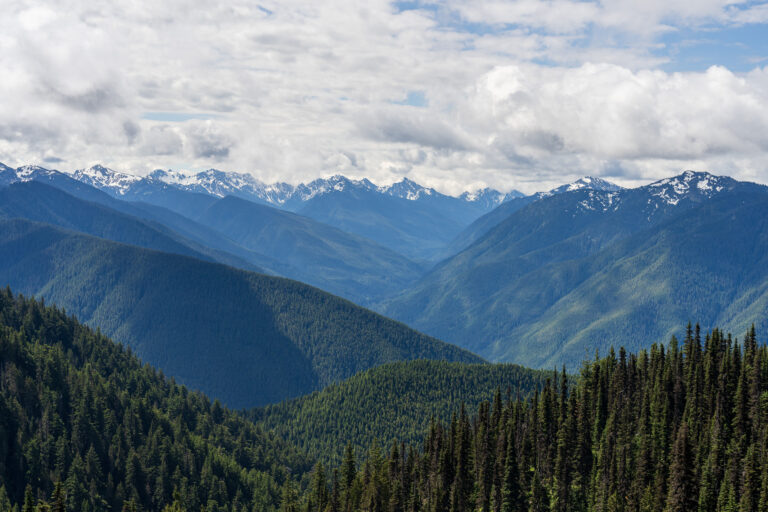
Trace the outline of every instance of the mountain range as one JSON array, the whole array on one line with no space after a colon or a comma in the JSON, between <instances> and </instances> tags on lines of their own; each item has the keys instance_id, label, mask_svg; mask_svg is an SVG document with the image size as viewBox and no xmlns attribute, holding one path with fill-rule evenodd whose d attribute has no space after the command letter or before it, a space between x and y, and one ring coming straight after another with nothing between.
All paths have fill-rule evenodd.
<instances>
[{"instance_id":1,"label":"mountain range","mask_svg":"<svg viewBox=\"0 0 768 512\"><path fill-rule=\"evenodd\" d=\"M585 357L621 343L631 349L641 348L621 328L628 325L645 340L665 340L689 320L740 331L753 322L762 325L765 316L762 246L766 228L755 212L762 212L767 199L766 187L706 173L689 171L639 188L624 189L594 176L529 196L485 191L454 198L405 180L388 187L377 187L369 181L335 177L297 186L282 184L267 186L247 175L210 170L194 175L159 170L141 179L96 166L70 175L37 167L0 168L0 183L6 187L0 200L0 217L27 219L131 245L183 255L207 262L296 279L369 307L436 338L453 343L493 361L509 361L534 367L575 366ZM18 182L41 181L61 190L49 190ZM717 241L728 241L718 252L705 249Z\"/></svg>"},{"instance_id":2,"label":"mountain range","mask_svg":"<svg viewBox=\"0 0 768 512\"><path fill-rule=\"evenodd\" d=\"M193 173L158 169L143 177L119 172L100 165L95 165L89 168L75 170L72 174L73 178L118 196L133 195L141 183L147 185L162 183L183 190L220 197L232 195L256 202L261 202L293 211L300 209L302 203L306 203L315 197L325 195L334 191L343 191L352 189L363 190L387 196L414 201L423 200L429 197L448 197L430 188L424 187L406 178L387 186L377 186L367 179L356 180L337 175L295 185L283 182L267 184L247 173L229 172L214 169ZM523 195L514 190L506 194L489 188L464 193L455 199L464 203L477 204L479 208L491 209L505 201Z\"/></svg>"},{"instance_id":3,"label":"mountain range","mask_svg":"<svg viewBox=\"0 0 768 512\"><path fill-rule=\"evenodd\" d=\"M434 259L441 249L472 221L505 201L522 196L520 192L514 191L504 194L490 188L464 193L458 197L444 195L431 188L424 187L406 178L389 186L377 186L367 179L355 180L338 175L295 186L287 183L265 184L249 174L223 171L212 169L193 174L169 170L156 170L143 178L97 166L75 171L72 177L121 199L145 201L171 208L178 199L167 198L181 191L212 197L232 196L301 214L347 232L368 238L411 259L422 261ZM189 215L190 211L185 204L180 212Z\"/></svg>"},{"instance_id":4,"label":"mountain range","mask_svg":"<svg viewBox=\"0 0 768 512\"><path fill-rule=\"evenodd\" d=\"M41 296L132 348L136 354L193 389L199 389L233 407L254 406L304 394L368 368L390 361L424 358L477 362L481 359L454 346L445 344L341 299L301 283L245 271L192 257L127 245L23 219L0 220L0 281L27 295Z\"/></svg>"},{"instance_id":5,"label":"mountain range","mask_svg":"<svg viewBox=\"0 0 768 512\"><path fill-rule=\"evenodd\" d=\"M586 176L571 183L560 186L546 192L538 192L528 196L522 195L514 197L509 197L500 205L474 221L459 233L441 253L442 257L447 258L462 251L510 215L529 204L544 198L559 194L581 190L591 190L609 192L618 192L622 187L597 177Z\"/></svg>"},{"instance_id":6,"label":"mountain range","mask_svg":"<svg viewBox=\"0 0 768 512\"><path fill-rule=\"evenodd\" d=\"M45 222L122 242L153 248L135 239L129 240L90 230L80 220L110 225L118 222L140 224L154 231L160 231L194 253L216 261L248 270L254 270L296 279L316 286L364 305L374 302L414 282L424 272L422 266L371 240L338 229L310 218L231 196L222 198L174 189L162 189L151 195L151 203L120 200L62 173L38 168L25 168L0 172L0 183L6 183L8 209L21 209L9 217L20 217ZM41 197L45 195L56 195L52 190L45 192L39 187L35 187L36 198L30 195L34 182L50 185L77 197L57 195L57 199ZM49 215L51 208L59 209L56 213ZM188 254L181 250L173 250L177 253ZM124 226L114 230L126 230Z\"/></svg>"},{"instance_id":7,"label":"mountain range","mask_svg":"<svg viewBox=\"0 0 768 512\"><path fill-rule=\"evenodd\" d=\"M768 236L768 187L703 173L687 172L637 189L606 191L579 189L545 197L514 211L463 251L440 263L416 285L382 307L385 313L434 336L461 345L492 360L506 360L537 367L567 364L572 367L598 350L604 354L612 345L638 349L638 339L665 339L687 322L699 320L705 326L721 325L741 333L752 323L765 324L768 267L765 260Z\"/></svg>"}]
</instances>

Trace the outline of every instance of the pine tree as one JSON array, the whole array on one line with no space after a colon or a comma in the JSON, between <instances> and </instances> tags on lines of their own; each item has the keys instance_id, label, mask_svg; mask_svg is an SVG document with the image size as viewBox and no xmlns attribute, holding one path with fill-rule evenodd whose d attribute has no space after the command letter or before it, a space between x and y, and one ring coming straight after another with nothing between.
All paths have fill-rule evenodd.
<instances>
[{"instance_id":1,"label":"pine tree","mask_svg":"<svg viewBox=\"0 0 768 512\"><path fill-rule=\"evenodd\" d=\"M697 506L697 493L694 470L694 459L688 437L689 430L686 423L682 423L678 431L675 442L672 448L671 461L669 472L667 502L665 512L684 512L695 510Z\"/></svg>"},{"instance_id":2,"label":"pine tree","mask_svg":"<svg viewBox=\"0 0 768 512\"><path fill-rule=\"evenodd\" d=\"M55 484L54 490L51 497L52 507L52 512L66 512L66 499L61 481Z\"/></svg>"},{"instance_id":3,"label":"pine tree","mask_svg":"<svg viewBox=\"0 0 768 512\"><path fill-rule=\"evenodd\" d=\"M528 512L549 512L550 508L549 497L547 492L541 481L538 471L534 470L531 482L531 488L529 492L528 505Z\"/></svg>"},{"instance_id":4,"label":"pine tree","mask_svg":"<svg viewBox=\"0 0 768 512\"><path fill-rule=\"evenodd\" d=\"M515 440L512 436L510 428L510 438L507 443L507 451L505 461L504 476L502 496L502 512L514 512L522 509L522 493L520 488L520 484L518 460Z\"/></svg>"},{"instance_id":5,"label":"pine tree","mask_svg":"<svg viewBox=\"0 0 768 512\"><path fill-rule=\"evenodd\" d=\"M343 492L348 492L352 485L356 474L356 465L354 451L351 442L347 442L344 452L343 460L340 471L341 471L341 484Z\"/></svg>"},{"instance_id":6,"label":"pine tree","mask_svg":"<svg viewBox=\"0 0 768 512\"><path fill-rule=\"evenodd\" d=\"M471 495L474 485L474 479L472 473L471 435L469 422L464 405L462 405L456 432L455 451L456 471L451 491L451 512L467 512L471 510Z\"/></svg>"},{"instance_id":7,"label":"pine tree","mask_svg":"<svg viewBox=\"0 0 768 512\"><path fill-rule=\"evenodd\" d=\"M4 485L0 484L0 512L11 512L12 508L11 503Z\"/></svg>"},{"instance_id":8,"label":"pine tree","mask_svg":"<svg viewBox=\"0 0 768 512\"><path fill-rule=\"evenodd\" d=\"M33 493L31 486L27 485L25 490L24 501L22 509L22 512L35 512L36 506L36 500Z\"/></svg>"},{"instance_id":9,"label":"pine tree","mask_svg":"<svg viewBox=\"0 0 768 512\"><path fill-rule=\"evenodd\" d=\"M282 488L280 507L280 512L300 512L299 494L294 483L290 480L286 480Z\"/></svg>"},{"instance_id":10,"label":"pine tree","mask_svg":"<svg viewBox=\"0 0 768 512\"><path fill-rule=\"evenodd\" d=\"M310 497L313 511L324 512L329 500L329 495L326 476L325 469L322 463L317 463L314 469L312 479L312 491Z\"/></svg>"}]
</instances>

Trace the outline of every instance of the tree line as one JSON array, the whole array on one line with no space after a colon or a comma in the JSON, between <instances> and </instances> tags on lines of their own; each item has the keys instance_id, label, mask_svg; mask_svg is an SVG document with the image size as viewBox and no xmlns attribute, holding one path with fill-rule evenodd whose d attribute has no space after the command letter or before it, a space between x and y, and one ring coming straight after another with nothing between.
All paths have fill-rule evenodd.
<instances>
[{"instance_id":1,"label":"tree line","mask_svg":"<svg viewBox=\"0 0 768 512\"><path fill-rule=\"evenodd\" d=\"M333 512L397 512L630 511L634 512L747 511L768 510L768 350L758 345L754 326L741 342L716 329L702 338L699 327L689 328L682 344L673 338L667 346L657 345L636 354L627 354L623 349L585 364L576 380L562 372L528 398L495 396L494 401L481 403L472 418L463 405L447 423L433 422L420 444L393 443L387 450L374 441L363 461L356 461L350 446L340 466L331 472L317 464L308 491L299 494L289 483L283 488L282 511Z\"/></svg>"},{"instance_id":2,"label":"tree line","mask_svg":"<svg viewBox=\"0 0 768 512\"><path fill-rule=\"evenodd\" d=\"M148 365L142 364L130 351L81 324L61 310L32 299L16 297L7 289L0 291L0 511L140 511L179 510L233 511L276 510L284 481L298 479L312 467L310 459L285 442L201 394L187 390Z\"/></svg>"}]
</instances>

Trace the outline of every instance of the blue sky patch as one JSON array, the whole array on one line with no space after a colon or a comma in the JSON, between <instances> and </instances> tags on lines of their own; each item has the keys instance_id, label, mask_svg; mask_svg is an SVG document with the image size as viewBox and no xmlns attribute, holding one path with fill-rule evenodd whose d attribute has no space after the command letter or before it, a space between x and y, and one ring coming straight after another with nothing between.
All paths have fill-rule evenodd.
<instances>
[{"instance_id":1,"label":"blue sky patch","mask_svg":"<svg viewBox=\"0 0 768 512\"><path fill-rule=\"evenodd\" d=\"M393 104L405 105L417 107L427 107L429 104L424 91L408 91L405 99L398 101L392 101Z\"/></svg>"}]
</instances>

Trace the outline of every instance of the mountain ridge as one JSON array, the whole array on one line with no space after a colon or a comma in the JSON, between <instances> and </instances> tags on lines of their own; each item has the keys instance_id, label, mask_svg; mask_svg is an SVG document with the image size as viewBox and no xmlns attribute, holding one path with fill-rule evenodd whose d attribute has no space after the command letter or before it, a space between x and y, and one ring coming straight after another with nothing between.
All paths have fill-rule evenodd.
<instances>
[{"instance_id":1,"label":"mountain ridge","mask_svg":"<svg viewBox=\"0 0 768 512\"><path fill-rule=\"evenodd\" d=\"M56 174L59 181L64 177L92 186L122 200L143 202L163 207L192 218L219 199L228 195L300 214L349 233L367 238L420 264L432 264L446 244L475 219L505 200L521 195L515 191L505 194L487 189L452 197L422 186L406 178L387 186L376 186L368 179L354 180L338 175L295 186L284 183L266 185L248 174L225 172L212 169L195 174L174 171L156 170L143 178L113 171L102 166L93 166L66 175L57 171L47 171ZM4 172L0 179L0 184L9 179L29 179L25 176L11 176L11 172ZM43 171L39 167L35 172L40 176Z\"/></svg>"},{"instance_id":2,"label":"mountain ridge","mask_svg":"<svg viewBox=\"0 0 768 512\"><path fill-rule=\"evenodd\" d=\"M554 195L529 204L515 212L461 252L439 264L416 285L380 307L383 312L421 330L474 351L493 360L510 361L537 367L576 361L586 355L579 349L591 345L590 336L604 351L608 333L588 326L619 328L605 319L620 313L626 322L635 323L651 314L684 314L675 301L687 304L693 314L700 303L708 302L698 284L695 299L677 299L670 290L686 281L675 278L675 273L685 276L686 260L677 256L665 266L663 256L671 250L674 255L686 254L685 238L730 213L738 228L719 223L716 236L725 240L751 236L762 244L762 224L751 218L748 210L738 210L739 202L749 199L760 212L768 201L768 187L703 173L688 172L643 187L616 192L578 190ZM731 273L718 280L727 289L748 289L761 286L761 280L749 284ZM745 328L717 316L712 310L699 318L735 329ZM647 324L682 325L691 318L654 319ZM731 249L709 254L710 263L736 256ZM571 343L569 356L555 356L552 348ZM613 287L623 287L626 293L606 302L600 296L612 297ZM644 240L658 240L642 254L636 253ZM617 340L633 350L632 342L613 331ZM649 340L668 335L667 331L646 333ZM675 224L678 237L664 231L666 224ZM667 286L669 295L655 296L652 291ZM757 256L744 262L751 269L760 262ZM601 280L590 287L586 284L591 275ZM749 311L758 323L759 309ZM636 261L637 267L626 267L626 261ZM713 204L721 205L722 213L714 210ZM578 313L586 323L574 321ZM605 272L616 273L609 280Z\"/></svg>"},{"instance_id":3,"label":"mountain ridge","mask_svg":"<svg viewBox=\"0 0 768 512\"><path fill-rule=\"evenodd\" d=\"M258 274L194 258L126 245L35 222L15 219L0 221L0 281L27 295L40 296L78 316L81 320L133 348L140 357L186 384L235 407L256 406L303 394L382 362L428 357L481 363L481 357L417 332L401 324L308 285L291 280Z\"/></svg>"},{"instance_id":4,"label":"mountain ridge","mask_svg":"<svg viewBox=\"0 0 768 512\"><path fill-rule=\"evenodd\" d=\"M220 197L234 195L280 207L289 207L334 190L341 191L351 187L409 200L417 200L426 196L436 195L460 200L468 203L481 202L494 206L522 194L515 190L505 193L489 188L466 191L457 196L451 196L437 192L434 188L425 187L405 177L389 185L380 186L373 183L368 178L354 179L338 174L293 185L283 182L265 183L248 173L231 171L223 171L213 168L195 173L181 171L157 169L143 177L113 170L98 164L87 168L74 170L71 174L74 178L101 189L107 189L116 194L125 195L132 185L143 180L159 181L188 191L201 192Z\"/></svg>"}]
</instances>

